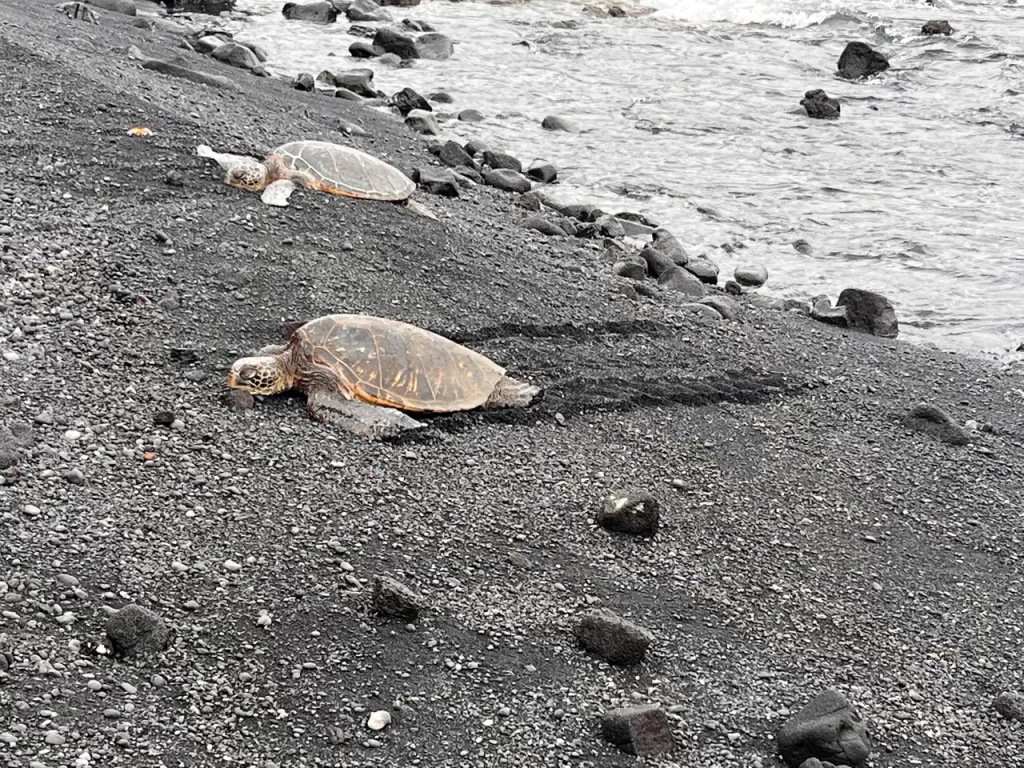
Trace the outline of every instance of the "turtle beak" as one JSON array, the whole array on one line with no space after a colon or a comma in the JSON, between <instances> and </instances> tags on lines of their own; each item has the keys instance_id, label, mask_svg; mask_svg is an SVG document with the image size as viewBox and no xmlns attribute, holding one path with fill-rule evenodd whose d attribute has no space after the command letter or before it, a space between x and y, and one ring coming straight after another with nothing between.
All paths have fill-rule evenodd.
<instances>
[{"instance_id":1,"label":"turtle beak","mask_svg":"<svg viewBox=\"0 0 1024 768\"><path fill-rule=\"evenodd\" d=\"M227 374L226 383L229 388L237 388L237 378L235 373L236 372L232 371Z\"/></svg>"}]
</instances>

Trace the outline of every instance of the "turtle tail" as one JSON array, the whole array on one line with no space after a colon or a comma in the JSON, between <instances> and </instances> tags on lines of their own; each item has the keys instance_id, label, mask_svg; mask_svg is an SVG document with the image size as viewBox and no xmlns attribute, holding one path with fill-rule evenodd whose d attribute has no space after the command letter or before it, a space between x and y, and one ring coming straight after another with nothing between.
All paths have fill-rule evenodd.
<instances>
[{"instance_id":1,"label":"turtle tail","mask_svg":"<svg viewBox=\"0 0 1024 768\"><path fill-rule=\"evenodd\" d=\"M537 402L543 398L543 388L505 376L503 376L496 385L491 395L483 406L485 408L506 408L527 407Z\"/></svg>"}]
</instances>

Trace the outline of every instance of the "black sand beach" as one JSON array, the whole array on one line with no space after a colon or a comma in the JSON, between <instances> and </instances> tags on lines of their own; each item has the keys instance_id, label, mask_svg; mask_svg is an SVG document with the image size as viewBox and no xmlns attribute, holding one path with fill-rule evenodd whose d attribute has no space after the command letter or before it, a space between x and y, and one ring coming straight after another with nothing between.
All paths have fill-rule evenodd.
<instances>
[{"instance_id":1,"label":"black sand beach","mask_svg":"<svg viewBox=\"0 0 1024 768\"><path fill-rule=\"evenodd\" d=\"M258 195L227 188L194 146L261 156L282 142L303 138L348 142L408 170L437 162L400 121L347 102L306 94L178 48L181 35L102 10L98 27L66 19L50 1L0 5L0 380L6 481L0 488L0 655L0 763L15 766L99 766L615 766L636 762L601 739L598 716L614 707L656 703L668 710L676 748L644 765L781 766L772 734L822 689L840 689L868 722L873 766L1010 766L1023 759L1024 724L1003 719L989 706L999 692L1024 690L1021 522L1024 505L1024 380L977 360L838 329L749 303L736 321L700 321L669 298L624 293L600 241L545 237L520 226L528 214L510 194L483 185L454 200L415 193L439 217L436 223L395 205L297 192L286 210L262 206ZM546 388L547 398L532 410L432 418L428 435L401 443L374 443L309 421L299 397L270 398L239 414L225 406L224 374L233 360L281 337L284 323L335 312L362 312L405 320L453 337ZM580 649L572 634L581 613L603 606L654 632L654 643L641 665L618 668ZM112 611L134 603L156 612L175 632L163 654L124 660L92 652ZM646 490L662 502L662 527L650 541L614 535L593 524L602 496L621 487ZM391 575L421 594L427 607L413 626L374 614L368 599L374 575ZM903 415L923 400L977 425L968 445L951 445L903 426ZM127 54L130 47L230 79L234 87L215 88L147 71ZM376 733L363 725L372 710L389 710L393 724ZM340 120L359 122L370 135L348 139L335 130ZM174 414L173 429L153 423L160 411ZM151 127L151 138L127 136L133 126Z\"/></svg>"}]
</instances>

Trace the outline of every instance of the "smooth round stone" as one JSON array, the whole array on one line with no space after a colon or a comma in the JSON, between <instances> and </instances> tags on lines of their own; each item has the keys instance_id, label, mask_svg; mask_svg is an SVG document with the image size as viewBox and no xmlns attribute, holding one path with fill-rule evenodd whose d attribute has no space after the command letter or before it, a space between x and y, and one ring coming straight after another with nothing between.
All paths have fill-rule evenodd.
<instances>
[{"instance_id":1,"label":"smooth round stone","mask_svg":"<svg viewBox=\"0 0 1024 768\"><path fill-rule=\"evenodd\" d=\"M59 746L66 743L66 738L56 730L50 730L46 732L45 741L49 745Z\"/></svg>"}]
</instances>

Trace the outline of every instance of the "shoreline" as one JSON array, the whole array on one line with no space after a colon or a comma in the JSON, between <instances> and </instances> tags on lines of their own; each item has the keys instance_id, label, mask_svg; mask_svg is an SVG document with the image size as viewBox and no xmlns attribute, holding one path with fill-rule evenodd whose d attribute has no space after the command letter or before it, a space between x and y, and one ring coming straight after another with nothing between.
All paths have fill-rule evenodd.
<instances>
[{"instance_id":1,"label":"shoreline","mask_svg":"<svg viewBox=\"0 0 1024 768\"><path fill-rule=\"evenodd\" d=\"M1018 759L1024 731L990 709L997 693L1024 690L1018 534L1024 501L1024 379L980 359L842 330L742 301L737 320L707 320L668 297L624 294L600 239L552 238L522 227L529 215L512 194L480 184L451 199L415 192L438 216L436 223L393 205L297 192L286 210L262 206L258 196L228 188L193 148L255 154L300 137L347 142L407 170L439 167L423 139L394 119L340 99L318 98L179 48L180 34L105 12L98 27L66 19L47 1L0 9L4 124L0 210L3 292L3 454L16 460L2 472L9 558L0 571L0 653L12 654L0 682L0 703L10 707L0 752L9 762L70 765L87 749L94 765L527 765L613 766L631 760L601 738L599 717L614 707L653 703L666 711L676 746L649 765L781 766L773 736L785 720L824 689L841 689L868 722L873 767L928 763L984 767ZM267 398L241 414L223 404L223 376L234 357L277 340L285 323L334 311L363 312L405 320L455 338L548 389L549 398L527 413L436 417L431 438L395 444L364 441L310 422L299 398ZM580 649L572 636L581 614L600 606L652 631L652 650L639 666L620 668ZM167 651L124 662L91 653L111 612L133 603L154 611L175 630ZM610 533L594 523L603 497L624 487L646 491L661 502L662 528L648 541ZM410 627L371 610L372 583L378 574L394 577L421 595L426 607ZM970 429L968 445L954 445L904 423L919 402L934 403ZM147 58L172 61L234 84L215 88L142 68L130 46ZM391 726L370 732L363 721L379 709L391 712ZM368 135L344 137L339 122L359 122ZM154 136L128 137L127 130L143 124Z\"/></svg>"}]
</instances>

